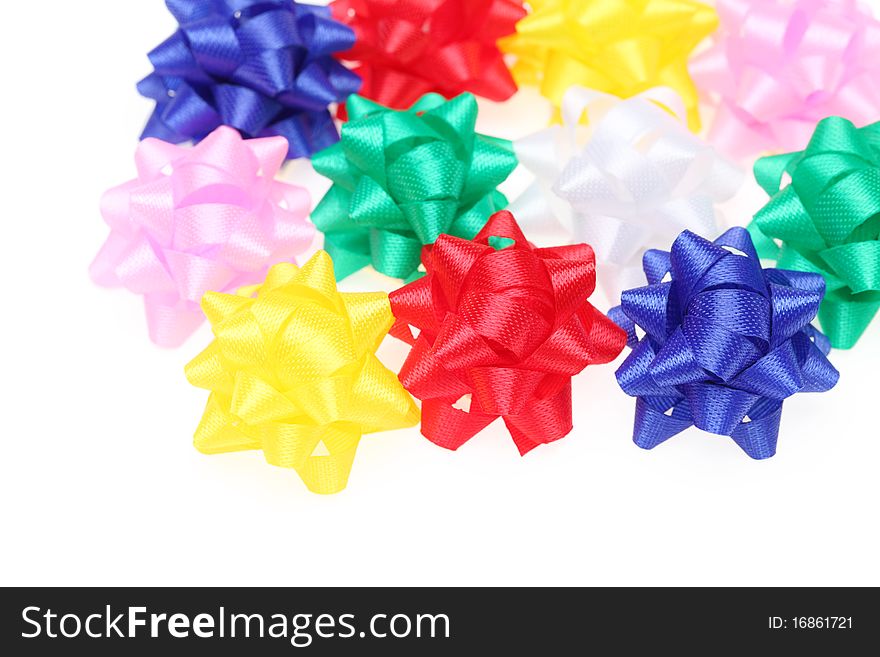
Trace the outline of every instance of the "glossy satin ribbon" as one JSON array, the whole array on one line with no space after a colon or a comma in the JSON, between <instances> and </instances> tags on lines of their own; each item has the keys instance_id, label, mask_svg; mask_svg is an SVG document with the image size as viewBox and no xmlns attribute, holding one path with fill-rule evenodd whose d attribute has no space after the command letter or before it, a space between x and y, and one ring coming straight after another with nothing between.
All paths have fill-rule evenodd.
<instances>
[{"instance_id":1,"label":"glossy satin ribbon","mask_svg":"<svg viewBox=\"0 0 880 657\"><path fill-rule=\"evenodd\" d=\"M826 288L821 275L763 268L746 229L736 227L711 242L685 230L668 251L648 250L643 263L649 285L624 292L621 306L610 313L627 331L632 352L617 372L617 380L626 393L637 398L633 441L640 447L650 449L693 425L707 432L731 437L752 459L764 459L775 455L783 400L797 392L823 392L835 386L839 375L825 357L829 350L828 340L811 326ZM639 340L635 326L646 332Z\"/></svg>"},{"instance_id":2,"label":"glossy satin ribbon","mask_svg":"<svg viewBox=\"0 0 880 657\"><path fill-rule=\"evenodd\" d=\"M831 117L820 122L805 151L761 159L756 163L755 172L758 182L772 197L769 203L756 214L752 232L764 236L762 256L777 258L779 267L823 274L828 290L819 312L821 326L835 348L846 349L853 347L880 309L880 152L880 122L858 130L848 119ZM790 177L790 185L781 186L785 173ZM767 237L781 241L781 249Z\"/></svg>"},{"instance_id":3,"label":"glossy satin ribbon","mask_svg":"<svg viewBox=\"0 0 880 657\"><path fill-rule=\"evenodd\" d=\"M687 59L698 43L717 27L717 16L712 8L692 0L530 0L531 13L517 24L517 34L500 40L502 50L517 57L512 70L518 85L538 85L544 95L558 108L567 89L576 85L609 93L621 97L630 97L653 87L664 86L674 89L684 100L689 126L696 131L700 125L696 91L687 69Z\"/></svg>"},{"instance_id":4,"label":"glossy satin ribbon","mask_svg":"<svg viewBox=\"0 0 880 657\"><path fill-rule=\"evenodd\" d=\"M137 85L141 94L158 102L142 136L174 142L197 141L222 124L234 127L248 137L282 135L289 141L289 158L307 156L339 140L327 105L343 101L360 87L360 79L333 58L335 52L349 49L355 41L353 31L331 18L329 9L285 0L165 0L180 25L178 31L149 54L155 71Z\"/></svg>"},{"instance_id":5,"label":"glossy satin ribbon","mask_svg":"<svg viewBox=\"0 0 880 657\"><path fill-rule=\"evenodd\" d=\"M620 353L627 339L623 331L586 301L595 287L595 268L592 250L586 244L540 249L530 246L509 211L495 214L473 241L443 235L425 255L426 276L390 294L396 321L392 334L414 345L399 375L408 390L423 402L422 434L439 446L455 450L497 418L502 417L521 454L565 436L572 428L571 377L591 364L610 362Z\"/></svg>"},{"instance_id":6,"label":"glossy satin ribbon","mask_svg":"<svg viewBox=\"0 0 880 657\"><path fill-rule=\"evenodd\" d=\"M749 157L769 151L790 151L804 148L816 123L829 115L841 115L861 124L876 121L880 116L880 87L877 83L880 67L880 25L861 2L854 0L718 0L717 9L722 21L714 45L691 62L691 72L700 90L709 96L718 109L709 137L711 142L723 151L739 157Z\"/></svg>"},{"instance_id":7,"label":"glossy satin ribbon","mask_svg":"<svg viewBox=\"0 0 880 657\"><path fill-rule=\"evenodd\" d=\"M236 295L208 293L202 302L217 339L185 368L191 384L212 391L195 437L195 446L204 453L211 454L261 449L270 465L295 469L311 492L329 494L345 489L361 435L417 425L420 413L394 374L383 366L374 354L393 321L386 293L339 293L336 288L332 262L326 252L320 251L301 269L287 262L272 267L263 285L243 289Z\"/></svg>"},{"instance_id":8,"label":"glossy satin ribbon","mask_svg":"<svg viewBox=\"0 0 880 657\"><path fill-rule=\"evenodd\" d=\"M393 111L355 95L348 102L350 121L343 125L341 142L314 156L313 167L335 183L313 212L312 220L325 235L325 246L336 264L337 276L341 279L370 264L385 275L406 279L417 275L423 245L430 245L443 233L469 238L477 234L492 213L508 204L496 188L518 164L510 142L476 134L477 103L473 95L465 93L449 101L436 94L428 94L406 111Z\"/></svg>"},{"instance_id":9,"label":"glossy satin ribbon","mask_svg":"<svg viewBox=\"0 0 880 657\"><path fill-rule=\"evenodd\" d=\"M438 92L448 99L466 91L497 101L507 100L517 89L497 44L498 39L514 32L516 22L526 15L522 0L360 0L335 0L331 6L334 17L353 28L357 40L351 50L338 54L339 58L354 63L354 70L365 80L360 94L383 105L396 109L406 109L425 93Z\"/></svg>"},{"instance_id":10,"label":"glossy satin ribbon","mask_svg":"<svg viewBox=\"0 0 880 657\"><path fill-rule=\"evenodd\" d=\"M589 243L595 250L601 273L599 283L615 304L623 290L643 283L641 259L646 249L670 244L683 229L714 236L718 234L717 204L734 196L744 179L741 171L693 134L684 125L682 102L671 89L654 89L625 100L575 86L566 93L562 106L563 126L554 126L514 143L519 161L535 175L536 181L510 207L526 229L556 219L573 241ZM586 129L581 125L584 115L589 119ZM582 144L578 134L589 133ZM663 107L679 111L679 118Z\"/></svg>"},{"instance_id":11,"label":"glossy satin ribbon","mask_svg":"<svg viewBox=\"0 0 880 657\"><path fill-rule=\"evenodd\" d=\"M310 206L310 195L305 189L274 180L289 148L284 137L244 140L232 128L220 127L194 148L185 148L150 138L140 142L136 156L138 178L108 191L102 201L102 213L112 232L91 267L91 275L99 285L121 286L144 298L150 337L157 345L177 347L205 320L198 303L206 291L227 291L262 280L269 265L301 254L313 240L314 230L306 219Z\"/></svg>"}]
</instances>

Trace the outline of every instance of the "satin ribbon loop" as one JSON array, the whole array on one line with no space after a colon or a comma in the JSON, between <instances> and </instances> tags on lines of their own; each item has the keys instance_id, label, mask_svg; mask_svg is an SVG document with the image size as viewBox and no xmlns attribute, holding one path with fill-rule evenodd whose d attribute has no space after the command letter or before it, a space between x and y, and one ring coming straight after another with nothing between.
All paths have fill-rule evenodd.
<instances>
[{"instance_id":1,"label":"satin ribbon loop","mask_svg":"<svg viewBox=\"0 0 880 657\"><path fill-rule=\"evenodd\" d=\"M345 489L361 435L417 425L420 412L395 376L379 362L374 353L394 321L385 293L338 293L332 263L326 252L320 251L301 268L288 262L273 266L262 285L242 289L236 294L207 293L202 304L213 328L215 340L185 368L189 383L211 392L203 418L195 434L194 445L205 454L262 449L269 464L294 469L312 493L333 494Z\"/></svg>"},{"instance_id":2,"label":"satin ribbon loop","mask_svg":"<svg viewBox=\"0 0 880 657\"><path fill-rule=\"evenodd\" d=\"M336 19L348 25L356 34L355 46L337 56L351 63L355 72L364 79L360 94L392 109L406 109L426 93L438 93L449 99L466 91L496 101L506 100L516 92L516 86L497 44L498 39L514 32L516 22L526 15L522 0L409 0L400 3L387 0L335 0L330 6Z\"/></svg>"},{"instance_id":3,"label":"satin ribbon loop","mask_svg":"<svg viewBox=\"0 0 880 657\"><path fill-rule=\"evenodd\" d=\"M645 272L650 285L625 291L620 307L608 314L626 330L632 351L617 372L618 383L626 393L637 398L633 442L648 450L692 426L720 435L729 436L751 457L759 460L775 455L783 400L799 392L824 392L835 386L839 375L826 358L830 347L827 340L810 325L826 290L821 275L763 268L746 229L732 228L712 243L686 230L676 239L670 252L650 251L645 255ZM636 328L645 331L640 339Z\"/></svg>"},{"instance_id":4,"label":"satin ribbon loop","mask_svg":"<svg viewBox=\"0 0 880 657\"><path fill-rule=\"evenodd\" d=\"M667 88L653 89L625 100L595 91L573 86L564 97L562 111L565 122L515 142L515 148L519 161L535 175L535 181L511 206L526 226L545 225L551 216L569 239L591 243L604 274L600 281L608 297L616 301L622 290L639 285L642 280L641 257L648 248L672 242L682 230L717 235L720 212L717 206L734 195L743 181L742 171L686 129L682 122L684 107L673 90ZM580 124L583 116L590 118L587 126Z\"/></svg>"},{"instance_id":5,"label":"satin ribbon loop","mask_svg":"<svg viewBox=\"0 0 880 657\"><path fill-rule=\"evenodd\" d=\"M817 122L829 116L841 115L861 125L876 120L880 111L880 90L876 84L878 72L877 56L880 39L880 24L861 3L855 0L718 0L717 7L721 20L720 28L711 47L695 57L691 64L691 72L698 87L718 108L708 139L723 151L737 158L751 158L762 153L777 151L795 151L804 148Z\"/></svg>"},{"instance_id":6,"label":"satin ribbon loop","mask_svg":"<svg viewBox=\"0 0 880 657\"><path fill-rule=\"evenodd\" d=\"M243 140L233 128L220 127L193 148L180 147L155 139L142 140L136 154L138 178L108 191L102 201L102 215L112 231L90 268L91 277L101 286L122 287L144 297L150 339L163 347L180 346L205 320L198 303L206 291L228 291L261 280L270 264L293 258L310 246L315 230L306 220L311 201L306 189L274 180L289 150L283 137Z\"/></svg>"},{"instance_id":7,"label":"satin ribbon loop","mask_svg":"<svg viewBox=\"0 0 880 657\"><path fill-rule=\"evenodd\" d=\"M503 51L517 57L512 73L519 86L536 85L557 109L571 86L584 86L626 99L654 87L663 86L673 88L684 101L689 126L696 132L700 124L697 93L687 69L687 60L692 50L717 27L717 18L714 9L701 3L688 0L530 0L531 13L517 24L515 35L501 39L500 44Z\"/></svg>"},{"instance_id":8,"label":"satin ribbon loop","mask_svg":"<svg viewBox=\"0 0 880 657\"><path fill-rule=\"evenodd\" d=\"M178 30L149 54L155 71L137 85L141 94L156 101L156 107L141 137L155 137L175 143L200 140L221 124L234 127L247 137L284 136L289 143L288 158L308 156L338 141L338 135L327 105L343 101L360 88L360 79L331 57L333 53L350 48L355 39L352 30L332 19L329 9L287 0L165 0L179 24Z\"/></svg>"},{"instance_id":9,"label":"satin ribbon loop","mask_svg":"<svg viewBox=\"0 0 880 657\"><path fill-rule=\"evenodd\" d=\"M596 285L593 252L587 244L539 249L528 242L510 212L496 212L472 241L444 234L424 256L427 275L389 295L396 322L390 333L414 345L399 375L405 387L423 402L422 434L437 445L455 450L501 416L521 454L565 436L572 429L571 400L571 377L589 365L610 362L622 351L626 337L623 331L586 301Z\"/></svg>"},{"instance_id":10,"label":"satin ribbon loop","mask_svg":"<svg viewBox=\"0 0 880 657\"><path fill-rule=\"evenodd\" d=\"M448 101L436 94L426 95L405 112L392 111L357 95L348 102L350 121L343 126L341 142L314 156L313 167L335 183L313 212L312 220L325 235L325 248L332 254L340 280L370 264L379 272L396 278L409 279L418 276L422 247L433 243L443 233L472 239L483 226L492 213L508 204L506 198L496 189L518 165L511 143L476 133L477 102L469 92Z\"/></svg>"},{"instance_id":11,"label":"satin ribbon loop","mask_svg":"<svg viewBox=\"0 0 880 657\"><path fill-rule=\"evenodd\" d=\"M880 166L880 122L858 129L848 120L838 117L829 117L820 122L805 151L760 159L755 166L756 179L771 197L767 205L758 212L750 229L760 244L762 256L778 259L778 267L822 274L826 281L828 292L819 311L819 320L833 347L847 350L856 344L880 309ZM790 184L782 186L785 173L790 177Z\"/></svg>"}]
</instances>

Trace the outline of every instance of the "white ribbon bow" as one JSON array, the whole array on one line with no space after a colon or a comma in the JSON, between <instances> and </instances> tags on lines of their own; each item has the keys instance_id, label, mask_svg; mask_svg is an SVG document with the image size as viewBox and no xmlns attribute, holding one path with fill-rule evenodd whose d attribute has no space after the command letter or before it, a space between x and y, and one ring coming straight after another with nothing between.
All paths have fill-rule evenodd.
<instances>
[{"instance_id":1,"label":"white ribbon bow","mask_svg":"<svg viewBox=\"0 0 880 657\"><path fill-rule=\"evenodd\" d=\"M565 95L562 107L562 123L515 142L515 150L520 161L537 179L513 204L511 209L525 227L564 230L566 239L590 244L596 252L600 285L611 302L617 304L622 290L645 285L640 258L650 248L668 249L678 234L686 228L710 239L717 237L721 221L716 205L734 196L744 180L743 172L687 129L683 104L672 89L656 88L627 100L579 87L572 87ZM581 120L586 114L589 121L585 126Z\"/></svg>"}]
</instances>

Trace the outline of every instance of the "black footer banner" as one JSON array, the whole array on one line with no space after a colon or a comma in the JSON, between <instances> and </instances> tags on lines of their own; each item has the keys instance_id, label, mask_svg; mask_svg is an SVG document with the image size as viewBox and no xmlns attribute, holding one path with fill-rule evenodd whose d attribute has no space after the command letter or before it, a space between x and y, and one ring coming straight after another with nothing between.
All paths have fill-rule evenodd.
<instances>
[{"instance_id":1,"label":"black footer banner","mask_svg":"<svg viewBox=\"0 0 880 657\"><path fill-rule=\"evenodd\" d=\"M880 610L875 589L630 588L552 589L538 588L470 589L452 588L206 588L186 589L164 588L7 588L2 591L0 646L6 655L63 655L74 649L88 655L122 655L141 646L161 651L160 655L192 655L192 649L210 651L210 655L343 655L364 652L386 655L445 655L461 649L482 649L523 654L625 654L634 649L673 650L677 654L713 654L718 650L748 649L752 652L801 646L840 651L865 646L864 640L878 637Z\"/></svg>"}]
</instances>

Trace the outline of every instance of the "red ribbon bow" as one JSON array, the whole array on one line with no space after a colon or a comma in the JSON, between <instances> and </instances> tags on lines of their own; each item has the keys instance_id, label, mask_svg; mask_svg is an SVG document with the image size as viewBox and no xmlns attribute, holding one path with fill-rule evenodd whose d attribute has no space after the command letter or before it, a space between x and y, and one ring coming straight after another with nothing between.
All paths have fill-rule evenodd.
<instances>
[{"instance_id":1,"label":"red ribbon bow","mask_svg":"<svg viewBox=\"0 0 880 657\"><path fill-rule=\"evenodd\" d=\"M360 94L381 104L396 109L406 109L425 93L436 92L450 98L467 91L497 101L507 100L517 89L496 42L500 38L514 33L516 23L527 15L521 0L356 0L336 0L331 4L334 17L355 30L356 42L352 49L337 56L356 63L354 69L364 80Z\"/></svg>"},{"instance_id":2,"label":"red ribbon bow","mask_svg":"<svg viewBox=\"0 0 880 657\"><path fill-rule=\"evenodd\" d=\"M427 275L389 295L397 322L390 333L414 345L399 375L403 385L423 403L422 433L436 445L455 450L500 416L504 421L521 454L563 437L572 430L571 377L590 365L610 362L624 349L626 333L586 301L595 288L595 260L592 248L585 244L537 249L526 240L511 213L504 211L494 214L473 241L442 235L423 257ZM470 394L470 411L459 410L458 401ZM513 244L496 250L500 239ZM415 339L410 326L421 331Z\"/></svg>"}]
</instances>

